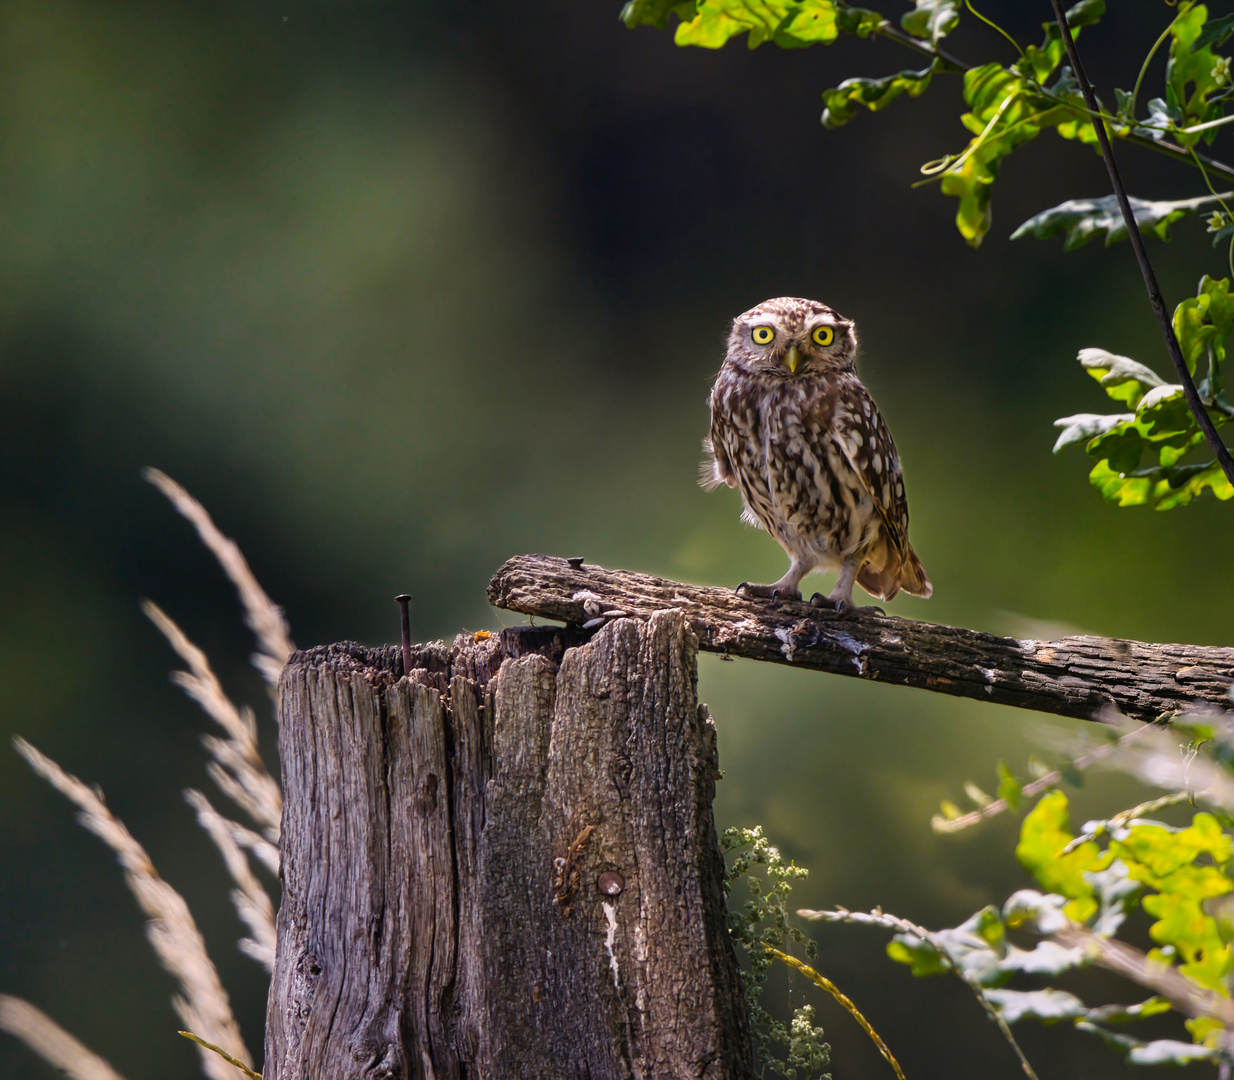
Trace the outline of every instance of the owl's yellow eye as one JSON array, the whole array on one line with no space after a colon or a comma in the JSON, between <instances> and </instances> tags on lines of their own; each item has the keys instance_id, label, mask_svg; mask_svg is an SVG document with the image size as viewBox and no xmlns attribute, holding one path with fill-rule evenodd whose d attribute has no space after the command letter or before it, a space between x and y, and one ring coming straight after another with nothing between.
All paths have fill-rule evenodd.
<instances>
[{"instance_id":1,"label":"owl's yellow eye","mask_svg":"<svg viewBox=\"0 0 1234 1080\"><path fill-rule=\"evenodd\" d=\"M774 330L768 326L760 326L754 328L751 335L754 343L761 345L766 345L771 343L775 336Z\"/></svg>"},{"instance_id":2,"label":"owl's yellow eye","mask_svg":"<svg viewBox=\"0 0 1234 1080\"><path fill-rule=\"evenodd\" d=\"M811 336L814 343L821 346L828 346L832 344L834 340L834 327L827 325L820 325L814 329Z\"/></svg>"}]
</instances>

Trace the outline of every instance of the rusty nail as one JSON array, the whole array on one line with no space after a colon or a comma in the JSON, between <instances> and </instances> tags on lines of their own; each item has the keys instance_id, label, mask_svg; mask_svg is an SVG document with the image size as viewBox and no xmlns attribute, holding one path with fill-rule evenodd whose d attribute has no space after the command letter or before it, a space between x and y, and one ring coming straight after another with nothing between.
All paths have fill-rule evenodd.
<instances>
[{"instance_id":1,"label":"rusty nail","mask_svg":"<svg viewBox=\"0 0 1234 1080\"><path fill-rule=\"evenodd\" d=\"M617 896L624 890L624 879L621 874L614 871L605 871L599 875L597 883L601 892L610 896Z\"/></svg>"},{"instance_id":2,"label":"rusty nail","mask_svg":"<svg viewBox=\"0 0 1234 1080\"><path fill-rule=\"evenodd\" d=\"M566 561L571 568L576 570L581 569L585 558L581 556L579 557L575 557L567 558Z\"/></svg>"},{"instance_id":3,"label":"rusty nail","mask_svg":"<svg viewBox=\"0 0 1234 1080\"><path fill-rule=\"evenodd\" d=\"M401 617L401 648L403 664L403 676L409 676L411 669L411 649L409 603L412 597L408 594L400 594L394 598L400 607Z\"/></svg>"}]
</instances>

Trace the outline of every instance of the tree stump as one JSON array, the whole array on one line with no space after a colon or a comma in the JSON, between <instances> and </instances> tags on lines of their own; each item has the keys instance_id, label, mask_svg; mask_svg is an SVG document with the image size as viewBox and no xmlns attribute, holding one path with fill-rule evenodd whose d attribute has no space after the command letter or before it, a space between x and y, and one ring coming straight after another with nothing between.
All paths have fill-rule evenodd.
<instances>
[{"instance_id":1,"label":"tree stump","mask_svg":"<svg viewBox=\"0 0 1234 1080\"><path fill-rule=\"evenodd\" d=\"M696 693L696 639L680 612L665 611L644 620L614 620L588 640L569 628L527 628L415 648L411 672L404 674L399 649L335 645L294 654L280 679L278 712L285 802L277 953L269 1000L264 1073L267 1080L373 1078L745 1078L753 1075L747 1012L729 933L712 807L717 768L714 726Z\"/></svg>"}]
</instances>

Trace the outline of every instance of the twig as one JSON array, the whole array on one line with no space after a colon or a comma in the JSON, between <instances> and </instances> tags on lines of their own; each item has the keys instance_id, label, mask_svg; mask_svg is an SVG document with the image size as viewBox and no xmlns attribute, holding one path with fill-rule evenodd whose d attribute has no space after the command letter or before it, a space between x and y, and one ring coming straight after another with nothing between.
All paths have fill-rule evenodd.
<instances>
[{"instance_id":1,"label":"twig","mask_svg":"<svg viewBox=\"0 0 1234 1080\"><path fill-rule=\"evenodd\" d=\"M1015 1053L1026 1076L1031 1080L1039 1080L1000 1012L986 996L980 983L966 974L963 970L951 957L942 941L930 931L908 920L885 913L879 907L868 913L854 912L838 906L835 910L821 910L799 909L797 915L812 920L876 925L913 935L931 944L945 964L969 987L988 1016L996 1025Z\"/></svg>"},{"instance_id":2,"label":"twig","mask_svg":"<svg viewBox=\"0 0 1234 1080\"><path fill-rule=\"evenodd\" d=\"M981 821L997 815L1009 809L1009 801L1001 798L988 803L977 810L950 820L936 814L931 823L934 831L940 833L957 832L977 824ZM1110 756L1125 743L1152 729L1147 727L1140 727L1133 730L1114 742L1099 746L1073 760L1071 764L1074 769L1082 770ZM1030 798L1058 785L1063 779L1062 770L1054 769L1022 787L1021 794Z\"/></svg>"},{"instance_id":3,"label":"twig","mask_svg":"<svg viewBox=\"0 0 1234 1080\"><path fill-rule=\"evenodd\" d=\"M936 46L931 46L897 29L889 21L883 21L876 29L877 34L895 42L919 54L941 62L941 70L948 73L962 74L972 66L956 58Z\"/></svg>"},{"instance_id":4,"label":"twig","mask_svg":"<svg viewBox=\"0 0 1234 1080\"><path fill-rule=\"evenodd\" d=\"M261 1073L255 1072L241 1061L235 1058L219 1047L188 1031L180 1030L178 1034L217 1054L227 1062L243 1072L251 1080L262 1080Z\"/></svg>"},{"instance_id":5,"label":"twig","mask_svg":"<svg viewBox=\"0 0 1234 1080\"><path fill-rule=\"evenodd\" d=\"M1190 409L1230 483L1234 485L1234 460L1218 434L1204 406L1181 352L1169 315L1118 170L1104 122L1094 121L1093 126L1097 136L1104 162L1127 228L1128 234L1167 347ZM1060 0L1050 0L1075 75L1079 83L1089 110L1098 112L1099 108L1093 88L1084 70Z\"/></svg>"},{"instance_id":6,"label":"twig","mask_svg":"<svg viewBox=\"0 0 1234 1080\"><path fill-rule=\"evenodd\" d=\"M891 1066L899 1080L907 1080L899 1064L883 1040L850 999L832 982L815 969L789 954L770 946L763 945L769 952L786 965L800 972L817 985L832 995L838 1003L850 1013L875 1044L880 1053Z\"/></svg>"},{"instance_id":7,"label":"twig","mask_svg":"<svg viewBox=\"0 0 1234 1080\"><path fill-rule=\"evenodd\" d=\"M1150 959L1145 953L1119 940L1099 934L1075 924L1052 935L1052 939L1067 948L1083 950L1094 964L1124 976L1166 998L1176 1010L1189 1017L1213 1017L1228 1029L1234 1026L1234 1001L1192 982L1171 965Z\"/></svg>"},{"instance_id":8,"label":"twig","mask_svg":"<svg viewBox=\"0 0 1234 1080\"><path fill-rule=\"evenodd\" d=\"M1125 825L1144 815L1191 799L1191 792L1182 791L1147 801L1115 815L1111 818L1097 823L1096 828L1085 832L1071 840L1059 853L1060 857L1070 854L1086 843L1095 840L1098 836Z\"/></svg>"}]
</instances>

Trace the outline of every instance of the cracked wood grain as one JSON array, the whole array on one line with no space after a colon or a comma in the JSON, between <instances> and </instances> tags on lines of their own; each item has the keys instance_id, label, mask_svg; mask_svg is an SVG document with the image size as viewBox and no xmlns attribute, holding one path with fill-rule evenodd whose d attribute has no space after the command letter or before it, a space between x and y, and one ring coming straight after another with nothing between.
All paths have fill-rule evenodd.
<instances>
[{"instance_id":1,"label":"cracked wood grain","mask_svg":"<svg viewBox=\"0 0 1234 1080\"><path fill-rule=\"evenodd\" d=\"M264 1073L266 1080L533 1077L539 1080L626 1080L637 1077L749 1080L753 1075L748 1018L727 926L720 855L711 810L718 770L714 726L696 694L696 639L680 612L664 611L643 619L615 620L587 639L565 628L522 628L416 648L406 676L399 648L369 650L348 644L294 653L279 683L280 746L285 792L278 944L270 992Z\"/></svg>"},{"instance_id":2,"label":"cracked wood grain","mask_svg":"<svg viewBox=\"0 0 1234 1080\"><path fill-rule=\"evenodd\" d=\"M680 610L703 649L731 656L774 662L1088 720L1099 719L1112 708L1140 721L1154 721L1202 702L1226 706L1234 672L1234 648L1160 643L1077 635L1052 641L1021 640L960 628L864 613L841 618L803 603L744 598L725 588L694 586L652 576L590 565L572 566L567 560L539 554L511 558L499 569L489 585L489 601L496 607L567 623L573 633L623 615L643 619L667 610Z\"/></svg>"}]
</instances>

